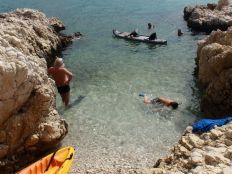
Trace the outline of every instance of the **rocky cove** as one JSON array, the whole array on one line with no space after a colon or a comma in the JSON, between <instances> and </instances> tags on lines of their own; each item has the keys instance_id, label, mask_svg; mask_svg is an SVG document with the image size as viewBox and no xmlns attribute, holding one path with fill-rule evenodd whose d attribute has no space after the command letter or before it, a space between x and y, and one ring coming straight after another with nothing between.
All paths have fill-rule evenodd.
<instances>
[{"instance_id":1,"label":"rocky cove","mask_svg":"<svg viewBox=\"0 0 232 174\"><path fill-rule=\"evenodd\" d=\"M65 44L63 38L67 38L58 34L61 29L65 29L63 23L55 18L49 19L42 13L35 10L24 9L6 14L1 14L0 18L1 20L1 77L1 93L0 97L1 105L1 157L2 159L15 153L22 154L26 151L37 151L43 147L47 148L61 141L67 132L67 127L64 120L61 119L55 107L55 93L54 82L47 75L47 65L53 61L50 57L62 48ZM166 157L159 160L153 169L148 169L141 171L134 171L134 173L224 173L231 171L230 160L232 159L231 150L231 123L222 127L213 129L210 132L199 135L191 133L191 127L187 128L179 142L173 148L170 154ZM218 112L226 115L230 114L230 73L231 29L225 32L219 31L212 32L212 34L203 41L199 41L199 46L197 52L197 63L199 70L198 76L200 81L204 87L204 92L202 103L202 109L212 113ZM4 160L2 160L2 165L4 165Z\"/></svg>"},{"instance_id":2,"label":"rocky cove","mask_svg":"<svg viewBox=\"0 0 232 174\"><path fill-rule=\"evenodd\" d=\"M199 31L212 31L211 34L204 39L199 41L198 45L196 62L198 70L197 75L203 91L201 103L201 109L213 118L216 118L231 115L231 79L232 46L232 28L227 28L231 26L231 15L229 15L231 11L231 7L227 1L219 1L218 4L213 5L215 10L212 10L211 5L205 6L185 7L184 11L189 27ZM139 173L142 174L181 174L185 173L192 174L228 174L232 173L232 161L231 150L232 146L231 142L231 129L232 124L231 122L221 127L216 127L208 132L200 134L193 134L191 126L187 127L180 140L171 150L169 156L159 159L155 164L153 169L147 169ZM222 16L226 17L228 22L220 22L220 20L224 20ZM186 12L188 8L192 9L190 14ZM207 25L203 25L207 19ZM217 29L227 30L223 32Z\"/></svg>"}]
</instances>

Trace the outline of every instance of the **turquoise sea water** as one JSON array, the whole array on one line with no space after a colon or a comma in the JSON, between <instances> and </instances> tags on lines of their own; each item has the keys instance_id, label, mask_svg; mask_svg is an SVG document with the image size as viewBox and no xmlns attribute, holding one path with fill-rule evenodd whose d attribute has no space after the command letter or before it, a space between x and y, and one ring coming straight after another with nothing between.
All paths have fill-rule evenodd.
<instances>
[{"instance_id":1,"label":"turquoise sea water","mask_svg":"<svg viewBox=\"0 0 232 174\"><path fill-rule=\"evenodd\" d=\"M66 66L74 73L75 77L71 85L71 101L72 107L65 111L59 97L57 97L57 106L59 111L69 124L69 133L63 141L63 145L73 145L77 150L73 167L71 173L110 173L119 173L138 168L151 167L157 159L165 155L170 147L176 143L186 127L194 121L199 113L199 94L193 74L195 66L194 59L196 55L197 41L205 37L204 35L192 36L183 19L183 8L188 5L205 4L205 0L87 0L29 0L1 0L0 12L5 12L24 7L39 9L47 15L59 17L67 27L64 33L70 34L78 30L84 35L81 39L75 42L62 53ZM148 34L147 26L148 22L154 23L158 38L166 39L169 43L165 46L154 46L142 43L134 43L112 37L112 29L115 28L122 31L130 31L137 28L140 34ZM151 97L163 96L176 100L181 104L177 110L172 110L168 108L146 106L138 95L142 90ZM177 28L181 28L184 33L183 37L177 37Z\"/></svg>"}]
</instances>

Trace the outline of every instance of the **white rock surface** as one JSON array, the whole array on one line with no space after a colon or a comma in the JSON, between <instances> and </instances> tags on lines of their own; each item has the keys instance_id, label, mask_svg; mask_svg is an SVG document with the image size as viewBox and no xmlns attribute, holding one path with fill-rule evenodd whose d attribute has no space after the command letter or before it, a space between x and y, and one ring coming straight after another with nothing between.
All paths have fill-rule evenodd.
<instances>
[{"instance_id":1,"label":"white rock surface","mask_svg":"<svg viewBox=\"0 0 232 174\"><path fill-rule=\"evenodd\" d=\"M50 19L48 18L42 13L35 10L27 9L19 9L10 13L0 14L0 117L0 158L3 158L7 155L26 150L40 150L56 144L64 137L67 132L67 129L65 121L61 119L55 108L55 93L54 82L47 76L47 63L45 59L52 61L52 51L56 50L61 46L62 42L58 34L50 24ZM52 19L53 25L62 23L56 19Z\"/></svg>"},{"instance_id":2,"label":"white rock surface","mask_svg":"<svg viewBox=\"0 0 232 174\"><path fill-rule=\"evenodd\" d=\"M217 127L211 131L206 133L201 134L194 134L189 131L183 135L181 139L172 149L169 155L163 158L159 159L157 164L155 168L151 169L145 169L137 173L144 174L150 174L150 173L154 174L165 173L169 174L174 173L202 174L226 174L232 172L232 146L227 146L224 141L230 137L224 136L228 133L228 129L232 124L231 122L221 127ZM189 146L188 145L188 149L185 148L186 144L198 144L199 140L205 142L197 147ZM221 136L215 137L213 132L220 132ZM207 142L205 141L205 137L207 137ZM199 137L193 139L191 137Z\"/></svg>"}]
</instances>

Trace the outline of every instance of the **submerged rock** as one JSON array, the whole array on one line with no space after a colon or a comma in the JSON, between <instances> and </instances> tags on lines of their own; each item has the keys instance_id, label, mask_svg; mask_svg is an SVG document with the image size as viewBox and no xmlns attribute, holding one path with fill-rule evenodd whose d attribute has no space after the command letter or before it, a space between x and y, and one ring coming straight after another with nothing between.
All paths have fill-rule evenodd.
<instances>
[{"instance_id":1,"label":"submerged rock","mask_svg":"<svg viewBox=\"0 0 232 174\"><path fill-rule=\"evenodd\" d=\"M232 5L229 4L228 0L219 0L218 4L196 5L198 6L193 7L189 6L184 8L184 18L187 22L188 27L189 27L195 30L210 32L213 30L217 30L218 29L226 31L228 27L232 26Z\"/></svg>"},{"instance_id":2,"label":"submerged rock","mask_svg":"<svg viewBox=\"0 0 232 174\"><path fill-rule=\"evenodd\" d=\"M29 151L39 151L55 145L63 139L67 132L67 125L63 119L61 119L55 107L55 86L54 81L49 78L47 74L47 64L51 63L55 54L64 46L72 42L72 37L61 36L58 32L64 28L63 24L60 20L53 18L48 18L42 13L38 11L29 9L18 9L13 12L0 14L0 117L0 154L1 164L6 164L3 162L4 157L22 153Z\"/></svg>"}]
</instances>

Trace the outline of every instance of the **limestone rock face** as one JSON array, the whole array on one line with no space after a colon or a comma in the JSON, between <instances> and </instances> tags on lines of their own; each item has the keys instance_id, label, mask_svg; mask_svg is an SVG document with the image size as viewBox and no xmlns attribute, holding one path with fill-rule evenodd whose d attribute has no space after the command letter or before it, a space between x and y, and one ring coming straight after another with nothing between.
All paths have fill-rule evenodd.
<instances>
[{"instance_id":1,"label":"limestone rock face","mask_svg":"<svg viewBox=\"0 0 232 174\"><path fill-rule=\"evenodd\" d=\"M145 169L136 173L143 174L181 174L185 173L192 174L221 174L232 173L231 161L232 159L232 146L226 144L227 141L231 141L231 134L232 122L229 123L221 127L216 127L210 131L205 133L199 134L192 134L191 128L186 130L179 142L172 148L170 152L166 157L159 159L155 165L153 169Z\"/></svg>"},{"instance_id":2,"label":"limestone rock face","mask_svg":"<svg viewBox=\"0 0 232 174\"><path fill-rule=\"evenodd\" d=\"M194 7L188 6L184 8L184 17L187 22L187 25L191 28L197 30L210 32L210 31L219 29L223 30L227 30L228 27L232 26L232 5L229 4L228 0L221 0L216 4L198 5Z\"/></svg>"},{"instance_id":3,"label":"limestone rock face","mask_svg":"<svg viewBox=\"0 0 232 174\"><path fill-rule=\"evenodd\" d=\"M197 58L198 70L199 68L198 77L200 82L204 88L204 92L201 104L201 107L203 111L211 115L220 116L227 116L232 113L232 28L229 28L227 32L217 31L212 32L210 36L205 39L206 40L198 42Z\"/></svg>"},{"instance_id":4,"label":"limestone rock face","mask_svg":"<svg viewBox=\"0 0 232 174\"><path fill-rule=\"evenodd\" d=\"M222 10L222 8L229 5L229 0L219 0L217 5L216 8L218 10Z\"/></svg>"},{"instance_id":5,"label":"limestone rock face","mask_svg":"<svg viewBox=\"0 0 232 174\"><path fill-rule=\"evenodd\" d=\"M51 21L42 13L35 10L27 9L19 9L13 12L0 14L0 158L27 150L36 150L45 148L56 144L67 134L67 126L64 120L61 119L55 108L55 94L54 81L49 78L47 74L47 61L52 62L52 56L56 50L62 47L62 40L57 32L59 27L64 27L61 21L53 18ZM55 30L52 26L56 26Z\"/></svg>"}]
</instances>

